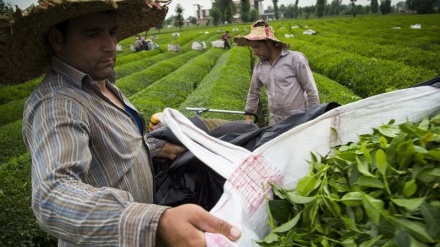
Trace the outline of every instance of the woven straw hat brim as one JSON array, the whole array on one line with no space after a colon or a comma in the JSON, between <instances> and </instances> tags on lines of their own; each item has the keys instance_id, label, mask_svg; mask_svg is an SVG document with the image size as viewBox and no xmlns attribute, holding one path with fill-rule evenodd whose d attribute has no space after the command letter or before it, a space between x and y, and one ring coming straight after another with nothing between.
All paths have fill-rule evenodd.
<instances>
[{"instance_id":1,"label":"woven straw hat brim","mask_svg":"<svg viewBox=\"0 0 440 247\"><path fill-rule=\"evenodd\" d=\"M279 40L274 36L274 32L272 28L268 27L259 26L257 27L251 27L251 31L248 35L242 36L238 36L234 37L233 43L234 43L239 46L250 46L252 43L252 41L271 40L278 44L282 47L287 49L290 45Z\"/></svg>"},{"instance_id":2,"label":"woven straw hat brim","mask_svg":"<svg viewBox=\"0 0 440 247\"><path fill-rule=\"evenodd\" d=\"M42 75L49 70L50 64L51 53L49 48L44 39L44 35L50 27L64 20L71 19L88 14L110 10L116 10L117 14L118 34L118 39L121 40L144 31L146 31L153 27L164 19L168 10L168 6L162 6L161 10L148 6L145 0L59 0L54 2L60 2L49 6L40 6L28 8L29 12L23 15L15 16L8 30L0 32L0 83L5 84L14 84L24 82Z\"/></svg>"}]
</instances>

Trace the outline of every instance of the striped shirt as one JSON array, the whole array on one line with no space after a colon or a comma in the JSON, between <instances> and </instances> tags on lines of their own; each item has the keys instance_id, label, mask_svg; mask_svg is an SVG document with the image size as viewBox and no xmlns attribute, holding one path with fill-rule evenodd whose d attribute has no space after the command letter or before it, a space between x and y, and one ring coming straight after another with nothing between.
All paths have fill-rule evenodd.
<instances>
[{"instance_id":1,"label":"striped shirt","mask_svg":"<svg viewBox=\"0 0 440 247\"><path fill-rule=\"evenodd\" d=\"M251 84L248 93L245 111L256 112L260 98L260 89L264 86L267 94L270 113L269 125L273 125L295 113L320 104L318 93L314 78L306 57L302 53L285 49L282 49L281 54L272 66L268 61L259 61L254 67Z\"/></svg>"},{"instance_id":2,"label":"striped shirt","mask_svg":"<svg viewBox=\"0 0 440 247\"><path fill-rule=\"evenodd\" d=\"M154 191L151 156L148 150L148 137L141 135L135 119L126 111L116 106L102 94L97 83L90 76L75 69L53 57L52 70L48 73L36 90L32 93L25 105L23 120L23 137L32 157L32 208L39 224L47 232L59 239L59 246L154 246L159 219L166 207L152 204ZM136 109L120 92L114 84L115 80L114 75L105 83L129 108ZM155 153L161 147L150 146ZM141 116L142 125L145 131L145 122Z\"/></svg>"}]
</instances>

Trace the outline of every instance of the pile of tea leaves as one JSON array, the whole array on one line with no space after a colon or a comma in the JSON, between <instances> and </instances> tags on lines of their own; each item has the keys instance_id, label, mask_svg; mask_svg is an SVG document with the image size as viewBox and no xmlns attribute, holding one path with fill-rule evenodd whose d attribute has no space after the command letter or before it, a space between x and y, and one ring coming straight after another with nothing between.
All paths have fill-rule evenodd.
<instances>
[{"instance_id":1,"label":"pile of tea leaves","mask_svg":"<svg viewBox=\"0 0 440 247\"><path fill-rule=\"evenodd\" d=\"M357 143L348 143L332 148L331 152L324 156L312 154L310 173L301 179L294 190L287 190L275 184L271 184L274 194L273 199L268 200L269 222L272 230L264 239L255 241L261 246L344 246L349 247L390 246L397 247L440 246L440 114L433 117L426 117L418 123L395 124L393 120L386 124L373 129L372 134L360 135Z\"/></svg>"}]
</instances>

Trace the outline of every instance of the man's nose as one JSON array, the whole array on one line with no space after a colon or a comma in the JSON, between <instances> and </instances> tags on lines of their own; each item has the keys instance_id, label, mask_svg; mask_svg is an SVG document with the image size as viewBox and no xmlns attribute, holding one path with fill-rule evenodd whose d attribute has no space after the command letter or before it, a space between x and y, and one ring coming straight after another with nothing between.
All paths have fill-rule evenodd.
<instances>
[{"instance_id":1,"label":"man's nose","mask_svg":"<svg viewBox=\"0 0 440 247\"><path fill-rule=\"evenodd\" d=\"M103 46L106 51L115 52L116 50L117 43L117 39L112 35L111 34L107 34L103 39Z\"/></svg>"}]
</instances>

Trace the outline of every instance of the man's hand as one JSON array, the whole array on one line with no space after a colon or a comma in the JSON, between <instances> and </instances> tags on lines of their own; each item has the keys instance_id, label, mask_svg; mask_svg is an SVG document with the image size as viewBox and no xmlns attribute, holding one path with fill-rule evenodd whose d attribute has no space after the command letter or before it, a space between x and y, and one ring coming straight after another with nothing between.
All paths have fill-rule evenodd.
<instances>
[{"instance_id":1,"label":"man's hand","mask_svg":"<svg viewBox=\"0 0 440 247\"><path fill-rule=\"evenodd\" d=\"M167 142L157 154L155 157L158 158L165 158L173 160L183 152L187 149L183 147L178 145Z\"/></svg>"},{"instance_id":2,"label":"man's hand","mask_svg":"<svg viewBox=\"0 0 440 247\"><path fill-rule=\"evenodd\" d=\"M190 204L186 204L177 207L168 209L164 212L159 221L158 231L157 232L158 242L163 243L170 247L175 246L183 247L188 246L193 247L206 246L206 240L205 242L204 232L218 233L224 235L233 242L241 237L241 232L239 230L228 223L212 215L198 205Z\"/></svg>"},{"instance_id":3,"label":"man's hand","mask_svg":"<svg viewBox=\"0 0 440 247\"><path fill-rule=\"evenodd\" d=\"M253 116L249 115L245 115L245 121L250 124L253 123Z\"/></svg>"}]
</instances>

